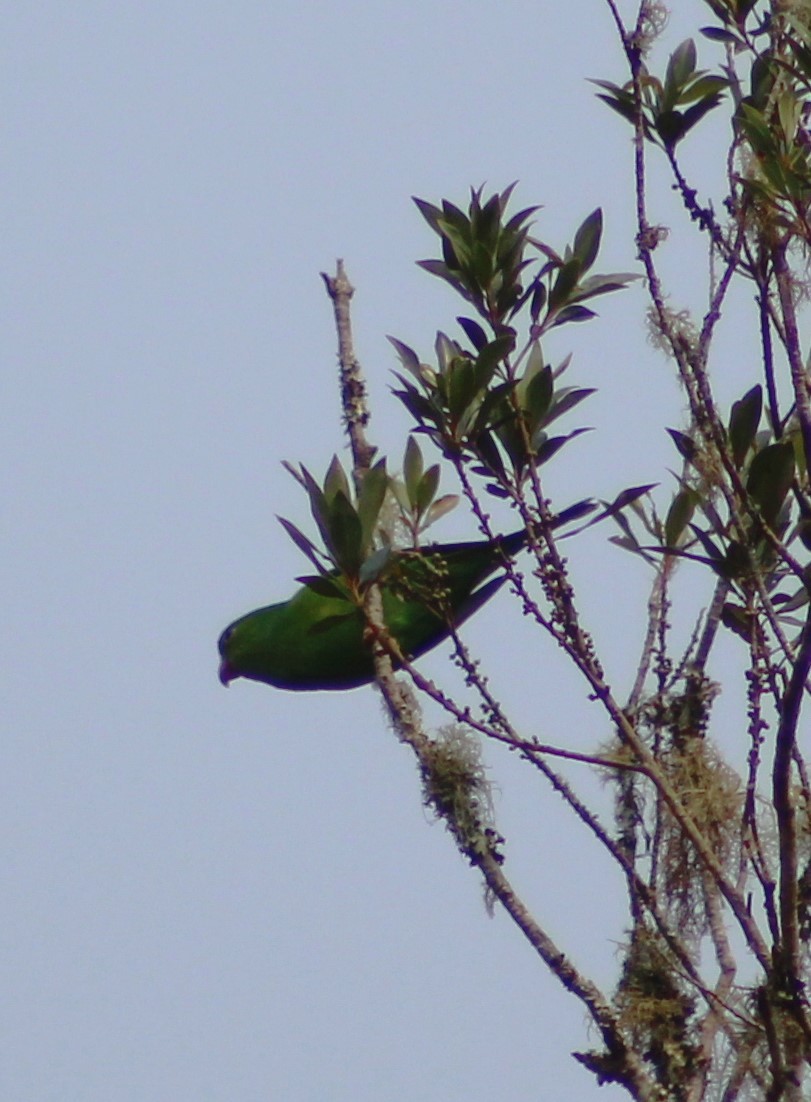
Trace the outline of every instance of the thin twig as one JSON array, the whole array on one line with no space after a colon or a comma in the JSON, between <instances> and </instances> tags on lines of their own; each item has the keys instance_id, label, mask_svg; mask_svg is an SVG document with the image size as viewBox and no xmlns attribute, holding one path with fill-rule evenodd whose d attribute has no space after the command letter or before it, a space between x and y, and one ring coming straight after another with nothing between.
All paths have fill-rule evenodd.
<instances>
[{"instance_id":1,"label":"thin twig","mask_svg":"<svg viewBox=\"0 0 811 1102\"><path fill-rule=\"evenodd\" d=\"M796 409L806 462L806 469L811 471L811 398L808 378L802 359L800 339L797 324L795 303L793 296L791 275L786 256L787 246L784 242L773 249L772 256L781 310L786 332L786 349L788 357Z\"/></svg>"},{"instance_id":2,"label":"thin twig","mask_svg":"<svg viewBox=\"0 0 811 1102\"><path fill-rule=\"evenodd\" d=\"M781 937L781 952L783 967L783 983L787 985L789 997L799 1002L805 998L801 976L798 903L798 868L796 810L791 787L791 768L796 744L797 728L806 680L811 669L811 611L809 611L794 666L784 698L776 739L773 775L773 798L778 827L780 854L780 884L779 888Z\"/></svg>"}]
</instances>

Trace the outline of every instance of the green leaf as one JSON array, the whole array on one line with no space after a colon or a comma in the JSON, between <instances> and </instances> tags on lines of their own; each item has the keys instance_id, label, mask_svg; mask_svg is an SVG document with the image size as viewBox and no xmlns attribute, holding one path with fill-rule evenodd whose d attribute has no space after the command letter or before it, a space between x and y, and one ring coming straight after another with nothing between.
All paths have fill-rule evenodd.
<instances>
[{"instance_id":1,"label":"green leaf","mask_svg":"<svg viewBox=\"0 0 811 1102\"><path fill-rule=\"evenodd\" d=\"M683 113L682 118L681 131L678 140L680 140L711 110L719 104L722 98L720 94L712 94L707 96Z\"/></svg>"},{"instance_id":2,"label":"green leaf","mask_svg":"<svg viewBox=\"0 0 811 1102\"><path fill-rule=\"evenodd\" d=\"M508 394L518 386L514 380L499 385L487 391L476 413L475 423L471 428L471 435L477 436L489 426L495 427L507 416L512 415L512 409L505 400Z\"/></svg>"},{"instance_id":3,"label":"green leaf","mask_svg":"<svg viewBox=\"0 0 811 1102\"><path fill-rule=\"evenodd\" d=\"M500 202L502 211L506 209L510 198L514 190L517 185L518 181L516 180L506 187L500 196Z\"/></svg>"},{"instance_id":4,"label":"green leaf","mask_svg":"<svg viewBox=\"0 0 811 1102\"><path fill-rule=\"evenodd\" d=\"M499 236L501 212L502 211L500 196L496 193L486 203L484 207L473 211L471 221L472 237L481 244L483 251L489 255L493 253Z\"/></svg>"},{"instance_id":5,"label":"green leaf","mask_svg":"<svg viewBox=\"0 0 811 1102\"><path fill-rule=\"evenodd\" d=\"M475 363L475 383L477 390L485 389L489 384L498 367L512 351L515 345L515 335L512 331L496 338L481 349Z\"/></svg>"},{"instance_id":6,"label":"green leaf","mask_svg":"<svg viewBox=\"0 0 811 1102\"><path fill-rule=\"evenodd\" d=\"M333 552L336 564L348 577L356 577L363 559L362 546L363 535L361 521L349 498L339 490L329 504L329 525L330 547Z\"/></svg>"},{"instance_id":7,"label":"green leaf","mask_svg":"<svg viewBox=\"0 0 811 1102\"><path fill-rule=\"evenodd\" d=\"M717 576L726 580L731 580L733 576L724 560L718 560L681 549L674 549L662 547L649 547L645 549L668 554L678 558L696 562L709 567Z\"/></svg>"},{"instance_id":8,"label":"green leaf","mask_svg":"<svg viewBox=\"0 0 811 1102\"><path fill-rule=\"evenodd\" d=\"M723 625L748 642L751 640L754 616L742 606L727 601L722 607L721 618Z\"/></svg>"},{"instance_id":9,"label":"green leaf","mask_svg":"<svg viewBox=\"0 0 811 1102\"><path fill-rule=\"evenodd\" d=\"M597 98L605 103L627 121L634 125L636 121L637 109L632 91L627 87L622 88L611 82L601 80L591 79L589 82L603 89L603 93L597 93Z\"/></svg>"},{"instance_id":10,"label":"green leaf","mask_svg":"<svg viewBox=\"0 0 811 1102\"><path fill-rule=\"evenodd\" d=\"M326 569L320 558L320 553L313 542L293 524L285 518L277 516L278 520L295 544L306 556L309 559L319 572L323 573Z\"/></svg>"},{"instance_id":11,"label":"green leaf","mask_svg":"<svg viewBox=\"0 0 811 1102\"><path fill-rule=\"evenodd\" d=\"M734 403L731 411L728 430L734 463L738 470L742 467L748 452L754 442L760 422L762 411L762 389L760 385L756 385L747 392L744 397Z\"/></svg>"},{"instance_id":12,"label":"green leaf","mask_svg":"<svg viewBox=\"0 0 811 1102\"><path fill-rule=\"evenodd\" d=\"M602 233L603 223L603 217L601 208L597 208L587 217L576 232L573 247L573 253L579 259L582 273L586 271L592 266L598 255Z\"/></svg>"},{"instance_id":13,"label":"green leaf","mask_svg":"<svg viewBox=\"0 0 811 1102\"><path fill-rule=\"evenodd\" d=\"M498 439L512 464L514 472L517 476L523 471L526 460L524 441L516 426L514 417L502 421L495 431ZM482 444L480 439L478 448L481 452Z\"/></svg>"},{"instance_id":14,"label":"green leaf","mask_svg":"<svg viewBox=\"0 0 811 1102\"><path fill-rule=\"evenodd\" d=\"M778 594L773 597L772 601L778 611L780 618L785 614L805 606L809 600L809 594L807 588L803 585L795 592L793 596Z\"/></svg>"},{"instance_id":15,"label":"green leaf","mask_svg":"<svg viewBox=\"0 0 811 1102\"><path fill-rule=\"evenodd\" d=\"M557 512L555 519L555 523L556 527L564 526L582 518L592 512L598 507L598 503L593 499L584 499Z\"/></svg>"},{"instance_id":16,"label":"green leaf","mask_svg":"<svg viewBox=\"0 0 811 1102\"><path fill-rule=\"evenodd\" d=\"M496 276L495 259L490 248L485 242L474 240L469 263L469 273L477 288L483 290L489 289Z\"/></svg>"},{"instance_id":17,"label":"green leaf","mask_svg":"<svg viewBox=\"0 0 811 1102\"><path fill-rule=\"evenodd\" d=\"M422 377L420 371L420 361L417 355L412 349L396 338L389 336L388 339L395 349L404 368L422 382Z\"/></svg>"},{"instance_id":18,"label":"green leaf","mask_svg":"<svg viewBox=\"0 0 811 1102\"><path fill-rule=\"evenodd\" d=\"M546 303L547 297L547 290L545 284L537 277L531 286L531 295L530 314L534 323L537 323L539 317Z\"/></svg>"},{"instance_id":19,"label":"green leaf","mask_svg":"<svg viewBox=\"0 0 811 1102\"><path fill-rule=\"evenodd\" d=\"M592 394L596 392L596 388L564 387L556 393L555 399L547 416L545 422L547 426L572 409Z\"/></svg>"},{"instance_id":20,"label":"green leaf","mask_svg":"<svg viewBox=\"0 0 811 1102\"><path fill-rule=\"evenodd\" d=\"M400 400L418 424L423 425L429 424L434 426L438 426L438 413L434 404L427 398L422 395L413 387L400 378L404 386L403 390L393 390L394 395Z\"/></svg>"},{"instance_id":21,"label":"green leaf","mask_svg":"<svg viewBox=\"0 0 811 1102\"><path fill-rule=\"evenodd\" d=\"M549 295L549 313L556 311L565 305L576 286L581 273L581 265L579 259L574 258L565 262L560 266Z\"/></svg>"},{"instance_id":22,"label":"green leaf","mask_svg":"<svg viewBox=\"0 0 811 1102\"><path fill-rule=\"evenodd\" d=\"M396 478L390 478L390 485L391 492L402 514L406 516L412 512L412 505L404 481Z\"/></svg>"},{"instance_id":23,"label":"green leaf","mask_svg":"<svg viewBox=\"0 0 811 1102\"><path fill-rule=\"evenodd\" d=\"M529 227L522 229L523 223L541 208L540 204L523 209L511 217L504 227L505 234L514 234L520 231L525 233ZM502 205L505 205L503 194L502 196Z\"/></svg>"},{"instance_id":24,"label":"green leaf","mask_svg":"<svg viewBox=\"0 0 811 1102\"><path fill-rule=\"evenodd\" d=\"M729 541L722 569L722 576L732 580L742 577L748 570L750 563L750 558L743 544L737 540L733 539Z\"/></svg>"},{"instance_id":25,"label":"green leaf","mask_svg":"<svg viewBox=\"0 0 811 1102\"><path fill-rule=\"evenodd\" d=\"M439 485L440 477L440 470L439 466L435 464L426 471L419 484L415 502L418 513L421 515L426 513L436 494Z\"/></svg>"},{"instance_id":26,"label":"green leaf","mask_svg":"<svg viewBox=\"0 0 811 1102\"><path fill-rule=\"evenodd\" d=\"M695 510L695 492L689 489L683 489L676 494L668 511L665 523L665 543L668 548L676 548L687 525L691 520Z\"/></svg>"},{"instance_id":27,"label":"green leaf","mask_svg":"<svg viewBox=\"0 0 811 1102\"><path fill-rule=\"evenodd\" d=\"M448 392L447 397L449 414L454 421L458 421L462 416L476 396L477 392L475 373L473 363L465 357L457 356L450 364L447 371Z\"/></svg>"},{"instance_id":28,"label":"green leaf","mask_svg":"<svg viewBox=\"0 0 811 1102\"><path fill-rule=\"evenodd\" d=\"M627 288L629 283L639 280L640 276L634 273L611 273L603 275L593 275L579 282L575 295L570 296L572 302L582 302L589 298Z\"/></svg>"},{"instance_id":29,"label":"green leaf","mask_svg":"<svg viewBox=\"0 0 811 1102\"><path fill-rule=\"evenodd\" d=\"M708 39L725 43L728 43L733 46L738 46L743 45L740 38L732 32L719 28L708 26L700 28L700 33Z\"/></svg>"},{"instance_id":30,"label":"green leaf","mask_svg":"<svg viewBox=\"0 0 811 1102\"><path fill-rule=\"evenodd\" d=\"M621 509L615 508L612 506L608 506L603 514L599 514L594 523L604 517L610 516L627 538L632 539L637 542L629 521ZM603 501L602 505L607 505Z\"/></svg>"},{"instance_id":31,"label":"green leaf","mask_svg":"<svg viewBox=\"0 0 811 1102\"><path fill-rule=\"evenodd\" d=\"M642 548L634 536L615 536L609 537L608 542L622 549L638 555L650 564L654 564L655 560L652 556L646 553Z\"/></svg>"},{"instance_id":32,"label":"green leaf","mask_svg":"<svg viewBox=\"0 0 811 1102\"><path fill-rule=\"evenodd\" d=\"M441 372L446 372L453 361L464 356L463 352L459 345L445 334L439 330L436 337L434 346L438 364Z\"/></svg>"},{"instance_id":33,"label":"green leaf","mask_svg":"<svg viewBox=\"0 0 811 1102\"><path fill-rule=\"evenodd\" d=\"M301 472L309 496L311 512L316 523L325 546L330 547L330 537L328 519L329 507L326 499L320 488L308 470L302 465Z\"/></svg>"},{"instance_id":34,"label":"green leaf","mask_svg":"<svg viewBox=\"0 0 811 1102\"><path fill-rule=\"evenodd\" d=\"M433 205L423 200L416 197L412 197L414 203L429 225L436 233L440 234L439 225L439 221L442 215L442 211Z\"/></svg>"},{"instance_id":35,"label":"green leaf","mask_svg":"<svg viewBox=\"0 0 811 1102\"><path fill-rule=\"evenodd\" d=\"M328 503L331 503L337 494L342 493L349 500L351 496L347 477L337 456L333 456L325 478L323 490L324 496Z\"/></svg>"},{"instance_id":36,"label":"green leaf","mask_svg":"<svg viewBox=\"0 0 811 1102\"><path fill-rule=\"evenodd\" d=\"M320 486L306 467L302 464L300 468L301 481L305 488L311 500L312 505L312 498L323 498L323 494Z\"/></svg>"},{"instance_id":37,"label":"green leaf","mask_svg":"<svg viewBox=\"0 0 811 1102\"><path fill-rule=\"evenodd\" d=\"M416 506L418 489L424 468L423 456L419 445L413 436L409 436L405 452L403 466L403 473L408 499L412 507Z\"/></svg>"},{"instance_id":38,"label":"green leaf","mask_svg":"<svg viewBox=\"0 0 811 1102\"><path fill-rule=\"evenodd\" d=\"M469 300L471 299L470 293L462 280L449 267L447 263L441 260L431 259L417 261L417 266L435 276L444 280L458 293L463 297Z\"/></svg>"},{"instance_id":39,"label":"green leaf","mask_svg":"<svg viewBox=\"0 0 811 1102\"><path fill-rule=\"evenodd\" d=\"M543 440L537 448L536 453L536 464L539 466L547 462L569 441L582 434L591 431L589 427L582 427L574 430L564 436L553 437Z\"/></svg>"},{"instance_id":40,"label":"green leaf","mask_svg":"<svg viewBox=\"0 0 811 1102\"><path fill-rule=\"evenodd\" d=\"M432 503L426 512L424 521L420 527L420 531L424 530L436 521L456 507L460 500L458 495L452 494L447 494L442 496Z\"/></svg>"},{"instance_id":41,"label":"green leaf","mask_svg":"<svg viewBox=\"0 0 811 1102\"><path fill-rule=\"evenodd\" d=\"M632 505L656 487L658 483L654 484L646 484L627 488L619 493L607 510L607 513L612 513Z\"/></svg>"},{"instance_id":42,"label":"green leaf","mask_svg":"<svg viewBox=\"0 0 811 1102\"><path fill-rule=\"evenodd\" d=\"M687 129L683 111L672 109L657 114L655 122L656 130L666 148L672 149L685 134Z\"/></svg>"},{"instance_id":43,"label":"green leaf","mask_svg":"<svg viewBox=\"0 0 811 1102\"><path fill-rule=\"evenodd\" d=\"M346 599L346 591L338 582L336 578L332 575L319 574L314 576L310 575L297 577L296 580L310 589L320 596L333 599L337 598L342 599Z\"/></svg>"},{"instance_id":44,"label":"green leaf","mask_svg":"<svg viewBox=\"0 0 811 1102\"><path fill-rule=\"evenodd\" d=\"M572 360L572 353L568 353L553 371L553 375L556 380L562 376L571 364Z\"/></svg>"},{"instance_id":45,"label":"green leaf","mask_svg":"<svg viewBox=\"0 0 811 1102\"><path fill-rule=\"evenodd\" d=\"M746 487L767 524L773 528L793 481L795 466L793 444L786 442L778 442L763 449L754 457L750 466Z\"/></svg>"},{"instance_id":46,"label":"green leaf","mask_svg":"<svg viewBox=\"0 0 811 1102\"><path fill-rule=\"evenodd\" d=\"M802 72L807 78L811 72L811 48L806 44L791 37L788 41L795 60Z\"/></svg>"},{"instance_id":47,"label":"green leaf","mask_svg":"<svg viewBox=\"0 0 811 1102\"><path fill-rule=\"evenodd\" d=\"M668 63L665 80L666 87L671 96L683 87L695 70L697 57L695 44L692 39L686 39L676 49L671 56Z\"/></svg>"},{"instance_id":48,"label":"green leaf","mask_svg":"<svg viewBox=\"0 0 811 1102\"><path fill-rule=\"evenodd\" d=\"M709 535L692 523L690 525L691 530L702 545L707 554L709 563L715 567L719 567L724 563L726 556L724 552L714 542Z\"/></svg>"},{"instance_id":49,"label":"green leaf","mask_svg":"<svg viewBox=\"0 0 811 1102\"><path fill-rule=\"evenodd\" d=\"M680 97L680 101L682 105L693 102L703 101L711 97L721 98L730 84L726 77L707 74L701 74L694 79L684 91Z\"/></svg>"},{"instance_id":50,"label":"green leaf","mask_svg":"<svg viewBox=\"0 0 811 1102\"><path fill-rule=\"evenodd\" d=\"M610 504L602 500L603 509L589 523L588 527L598 523L607 518L611 517L630 536L631 530L627 520L622 514L622 510L630 506L634 506L637 501L659 484L646 484L638 486L627 488L619 493Z\"/></svg>"},{"instance_id":51,"label":"green leaf","mask_svg":"<svg viewBox=\"0 0 811 1102\"><path fill-rule=\"evenodd\" d=\"M734 13L731 9L734 8L735 0L705 0L718 19L725 25L729 24L731 18Z\"/></svg>"},{"instance_id":52,"label":"green leaf","mask_svg":"<svg viewBox=\"0 0 811 1102\"><path fill-rule=\"evenodd\" d=\"M488 431L484 431L476 435L475 448L476 454L482 465L481 467L475 469L477 473L497 478L502 481L506 479L506 471L499 450L492 433Z\"/></svg>"},{"instance_id":53,"label":"green leaf","mask_svg":"<svg viewBox=\"0 0 811 1102\"><path fill-rule=\"evenodd\" d=\"M467 215L458 207L448 200L443 200L441 216L444 223L453 228L464 231L468 230L470 225L470 221Z\"/></svg>"},{"instance_id":54,"label":"green leaf","mask_svg":"<svg viewBox=\"0 0 811 1102\"><path fill-rule=\"evenodd\" d=\"M762 113L749 104L742 102L739 107L736 118L754 152L763 156L774 156L777 152L775 140L768 122Z\"/></svg>"},{"instance_id":55,"label":"green leaf","mask_svg":"<svg viewBox=\"0 0 811 1102\"><path fill-rule=\"evenodd\" d=\"M528 429L531 436L545 420L553 395L553 381L551 367L547 366L540 371L532 374L521 396L522 405L527 417Z\"/></svg>"},{"instance_id":56,"label":"green leaf","mask_svg":"<svg viewBox=\"0 0 811 1102\"><path fill-rule=\"evenodd\" d=\"M487 336L483 328L473 319L460 316L455 319L464 330L477 352L481 352L488 343Z\"/></svg>"},{"instance_id":57,"label":"green leaf","mask_svg":"<svg viewBox=\"0 0 811 1102\"><path fill-rule=\"evenodd\" d=\"M368 585L378 580L391 559L392 551L391 547L387 545L373 552L362 564L359 573L359 580L362 585Z\"/></svg>"},{"instance_id":58,"label":"green leaf","mask_svg":"<svg viewBox=\"0 0 811 1102\"><path fill-rule=\"evenodd\" d=\"M530 344L526 367L521 382L522 389L528 385L530 379L545 369L544 359L540 341L535 338Z\"/></svg>"},{"instance_id":59,"label":"green leaf","mask_svg":"<svg viewBox=\"0 0 811 1102\"><path fill-rule=\"evenodd\" d=\"M562 308L555 316L550 328L574 322L586 321L596 316L595 312L588 308L578 304L571 304Z\"/></svg>"},{"instance_id":60,"label":"green leaf","mask_svg":"<svg viewBox=\"0 0 811 1102\"><path fill-rule=\"evenodd\" d=\"M666 429L673 440L679 452L687 462L692 463L698 453L698 449L691 437L677 430L671 429Z\"/></svg>"},{"instance_id":61,"label":"green leaf","mask_svg":"<svg viewBox=\"0 0 811 1102\"><path fill-rule=\"evenodd\" d=\"M384 458L365 472L362 478L358 502L358 513L362 530L361 553L365 555L372 543L379 520L380 512L388 490L390 482L386 469L386 463Z\"/></svg>"},{"instance_id":62,"label":"green leaf","mask_svg":"<svg viewBox=\"0 0 811 1102\"><path fill-rule=\"evenodd\" d=\"M792 142L795 136L800 117L801 103L795 94L786 91L777 98L777 106L778 116L783 133L787 142Z\"/></svg>"},{"instance_id":63,"label":"green leaf","mask_svg":"<svg viewBox=\"0 0 811 1102\"><path fill-rule=\"evenodd\" d=\"M636 108L633 99L629 96L620 96L614 97L604 94L598 94L596 98L604 102L623 118L634 126L636 122ZM646 133L649 127L645 127Z\"/></svg>"}]
</instances>

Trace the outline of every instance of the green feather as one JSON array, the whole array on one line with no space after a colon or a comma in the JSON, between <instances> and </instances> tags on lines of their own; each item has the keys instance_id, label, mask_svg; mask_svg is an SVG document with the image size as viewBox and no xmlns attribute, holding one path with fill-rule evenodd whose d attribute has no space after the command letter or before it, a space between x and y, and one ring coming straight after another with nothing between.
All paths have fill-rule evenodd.
<instances>
[{"instance_id":1,"label":"green feather","mask_svg":"<svg viewBox=\"0 0 811 1102\"><path fill-rule=\"evenodd\" d=\"M223 632L219 641L221 681L225 684L240 676L290 690L342 690L368 683L374 679L373 655L365 637L366 624L362 610L348 597L328 596L305 585L288 601L258 609L238 619ZM497 540L428 546L418 551L395 551L379 579L385 623L405 656L413 660L448 637L451 624L458 627L484 604L504 583L504 577L485 580L526 544L526 533L522 530Z\"/></svg>"}]
</instances>

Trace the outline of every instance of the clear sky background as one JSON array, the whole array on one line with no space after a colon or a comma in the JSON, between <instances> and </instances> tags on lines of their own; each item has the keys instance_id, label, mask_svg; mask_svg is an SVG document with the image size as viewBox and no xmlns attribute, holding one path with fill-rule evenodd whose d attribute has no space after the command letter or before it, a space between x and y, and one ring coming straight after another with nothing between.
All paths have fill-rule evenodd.
<instances>
[{"instance_id":1,"label":"clear sky background","mask_svg":"<svg viewBox=\"0 0 811 1102\"><path fill-rule=\"evenodd\" d=\"M586 77L624 80L621 55L602 0L300 2L30 2L7 6L0 20L4 110L2 355L4 732L0 800L4 868L0 930L0 1094L5 1102L267 1102L615 1098L567 1055L595 1043L578 1004L551 979L504 915L488 917L477 878L423 809L413 760L388 731L374 690L297 696L238 681L225 693L216 678L218 632L242 611L287 596L306 564L274 518L278 512L307 528L308 504L279 462L298 459L318 473L343 446L338 405L332 313L318 274L343 256L356 288L354 326L373 401L372 439L398 464L408 423L388 390L395 361L384 335L392 332L429 357L436 328L452 329L458 303L414 263L434 246L409 197L465 201L470 184L501 188L517 179L520 204L542 203L537 234L562 247L595 205L606 208L603 270L634 269L629 129L595 99ZM667 476L676 459L662 427L681 424L682 400L662 358L646 342L641 292L600 300L600 320L561 332L546 351L555 360L574 350L570 382L601 388L580 418L597 430L569 447L549 474L557 505ZM623 928L622 883L557 799L512 757L488 751L510 874L553 936L591 976L611 987ZM529 734L589 751L610 733L551 644L531 631L503 593L474 621L468 634L517 724ZM585 613L621 694L631 682L646 597L645 569L605 543L606 529L568 548ZM707 9L682 0L664 44L671 50ZM438 539L476 534L461 509L435 529ZM580 790L602 800L598 777L569 770ZM439 679L453 676L442 652L423 663ZM666 188L657 215L674 214Z\"/></svg>"}]
</instances>

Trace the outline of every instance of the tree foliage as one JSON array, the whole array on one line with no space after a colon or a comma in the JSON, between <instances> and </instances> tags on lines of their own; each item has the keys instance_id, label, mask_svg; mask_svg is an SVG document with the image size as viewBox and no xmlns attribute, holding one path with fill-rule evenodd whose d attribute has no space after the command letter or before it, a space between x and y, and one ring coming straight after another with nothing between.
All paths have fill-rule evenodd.
<instances>
[{"instance_id":1,"label":"tree foliage","mask_svg":"<svg viewBox=\"0 0 811 1102\"><path fill-rule=\"evenodd\" d=\"M321 483L304 469L296 473L308 494L320 545L286 521L286 528L317 570L309 584L328 590L336 572L366 610L380 687L397 733L416 753L427 803L446 821L459 847L551 971L586 1006L602 1045L576 1056L602 1082L620 1083L635 1100L800 1100L808 1090L811 1026L807 981L811 919L811 786L798 738L811 668L808 550L811 546L811 383L800 328L811 242L811 3L753 0L706 0L708 25L700 29L707 68L699 68L696 41L680 44L657 71L651 58L664 13L658 3L641 3L634 26L625 26L612 0L607 0L628 64L623 79L597 79L598 97L631 127L636 209L635 274L599 272L603 211L588 212L570 242L543 242L534 233L535 206L512 211L513 187L488 195L476 188L465 205L415 201L436 238L437 254L420 266L452 287L463 305L454 330L437 334L430 364L400 338L391 338L399 363L394 390L414 424L395 478L366 439L366 394L351 344L346 276L328 280L340 334L344 409L353 449L353 471L334 461ZM601 749L586 757L518 732L455 630L451 639L471 697L459 700L398 655L382 621L376 585L398 535L411 544L461 497L482 535L496 537L487 499L507 503L528 531L531 567L505 562L504 570L525 614L563 651L584 680L595 706ZM549 362L543 348L549 331L595 319L595 299L621 290L638 277L644 281L658 343L666 352L686 396L687 423L669 429L678 471L670 501L647 485L618 488L613 501L552 502L546 488L547 466L568 462L590 390L571 379L570 361ZM505 744L558 791L626 881L628 925L616 989L602 992L566 955L527 908L505 874L505 844L495 825L475 740ZM583 621L581 604L559 546L561 517L571 525L611 524L614 542L644 562L650 575L649 617L633 688L620 701ZM648 162L664 157L685 212L685 231L700 235L715 270L703 316L693 322L670 310L657 259L667 233L649 218ZM715 398L716 340L734 286L747 287L761 342L741 359L739 396L725 412ZM714 737L713 655L722 633L733 635L747 655L744 683L726 688L743 696L739 759L725 760ZM728 119L724 195L702 199L681 170L680 153L708 117ZM698 610L689 648L678 650L670 624L673 575L685 559L705 570L714 595L706 611ZM615 788L615 822L608 830L554 765L563 758L601 769ZM422 726L419 694L427 694L447 712L448 726L433 735ZM456 477L457 494L440 494L440 458ZM391 656L404 664L405 675L393 677Z\"/></svg>"}]
</instances>

